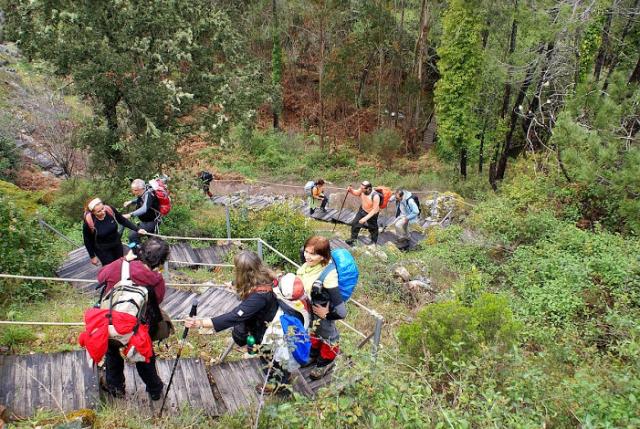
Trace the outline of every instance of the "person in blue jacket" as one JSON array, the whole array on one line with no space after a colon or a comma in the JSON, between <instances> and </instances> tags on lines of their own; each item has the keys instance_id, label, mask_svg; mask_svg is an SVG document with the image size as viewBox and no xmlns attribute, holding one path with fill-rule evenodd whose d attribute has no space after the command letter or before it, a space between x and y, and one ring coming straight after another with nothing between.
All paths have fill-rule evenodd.
<instances>
[{"instance_id":1,"label":"person in blue jacket","mask_svg":"<svg viewBox=\"0 0 640 429\"><path fill-rule=\"evenodd\" d=\"M410 239L409 234L409 225L418 223L420 211L411 192L401 189L397 189L393 198L394 198L398 207L396 218L393 222L399 242L404 243L408 243Z\"/></svg>"}]
</instances>

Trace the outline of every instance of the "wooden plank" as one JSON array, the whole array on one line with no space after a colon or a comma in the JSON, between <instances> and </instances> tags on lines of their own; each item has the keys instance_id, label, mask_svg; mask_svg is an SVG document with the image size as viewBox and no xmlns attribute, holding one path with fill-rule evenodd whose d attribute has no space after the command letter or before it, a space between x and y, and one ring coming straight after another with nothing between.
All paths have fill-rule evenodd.
<instances>
[{"instance_id":1,"label":"wooden plank","mask_svg":"<svg viewBox=\"0 0 640 429\"><path fill-rule=\"evenodd\" d=\"M63 389L63 384L62 377L63 373L62 369L63 361L63 353L55 353L50 355L49 356L49 360L51 375L51 396L50 400L52 405L52 409L59 411L62 405Z\"/></svg>"},{"instance_id":2,"label":"wooden plank","mask_svg":"<svg viewBox=\"0 0 640 429\"><path fill-rule=\"evenodd\" d=\"M97 369L94 365L87 360L84 350L79 352L81 365L83 369L84 384L85 388L85 393L82 397L82 402L79 408L93 408L98 404L99 398L99 381Z\"/></svg>"},{"instance_id":3,"label":"wooden plank","mask_svg":"<svg viewBox=\"0 0 640 429\"><path fill-rule=\"evenodd\" d=\"M299 369L295 369L297 370L291 372L291 376L292 386L294 390L298 392L307 397L312 398L315 394L313 390Z\"/></svg>"},{"instance_id":4,"label":"wooden plank","mask_svg":"<svg viewBox=\"0 0 640 429\"><path fill-rule=\"evenodd\" d=\"M12 363L14 379L14 391L15 393L11 407L14 413L19 416L29 416L26 413L29 408L28 399L28 383L26 371L22 357L15 357Z\"/></svg>"},{"instance_id":5,"label":"wooden plank","mask_svg":"<svg viewBox=\"0 0 640 429\"><path fill-rule=\"evenodd\" d=\"M61 406L64 411L70 411L74 409L74 398L77 393L75 387L77 380L75 380L75 371L76 361L73 354L65 352L61 354L61 364L59 370L61 371L62 395L59 401Z\"/></svg>"},{"instance_id":6,"label":"wooden plank","mask_svg":"<svg viewBox=\"0 0 640 429\"><path fill-rule=\"evenodd\" d=\"M0 355L0 381L1 379L0 388L0 404L8 405L10 396L14 394L12 369L9 364L9 358L3 355Z\"/></svg>"}]
</instances>

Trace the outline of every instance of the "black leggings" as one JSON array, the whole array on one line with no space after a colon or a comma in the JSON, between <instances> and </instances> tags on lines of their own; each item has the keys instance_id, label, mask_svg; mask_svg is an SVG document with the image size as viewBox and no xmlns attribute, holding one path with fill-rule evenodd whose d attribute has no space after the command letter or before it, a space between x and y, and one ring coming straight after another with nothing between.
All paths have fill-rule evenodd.
<instances>
[{"instance_id":1,"label":"black leggings","mask_svg":"<svg viewBox=\"0 0 640 429\"><path fill-rule=\"evenodd\" d=\"M121 345L113 341L109 341L108 349L105 356L106 372L106 381L108 386L121 390L125 389L124 360L120 353ZM137 371L140 377L146 385L146 390L149 394L153 395L161 392L163 387L163 383L158 374L155 362L155 353L151 358L149 363L143 362L135 362Z\"/></svg>"},{"instance_id":2,"label":"black leggings","mask_svg":"<svg viewBox=\"0 0 640 429\"><path fill-rule=\"evenodd\" d=\"M114 245L115 246L104 248L96 248L95 251L96 256L100 261L103 267L116 260L120 258L124 255L123 246L120 242Z\"/></svg>"}]
</instances>

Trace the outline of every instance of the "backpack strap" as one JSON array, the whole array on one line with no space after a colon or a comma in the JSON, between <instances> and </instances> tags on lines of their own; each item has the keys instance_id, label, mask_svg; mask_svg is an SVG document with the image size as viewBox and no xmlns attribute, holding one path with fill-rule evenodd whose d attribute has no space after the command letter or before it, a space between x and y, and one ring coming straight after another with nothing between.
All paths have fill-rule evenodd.
<instances>
[{"instance_id":1,"label":"backpack strap","mask_svg":"<svg viewBox=\"0 0 640 429\"><path fill-rule=\"evenodd\" d=\"M250 294L257 293L269 292L273 291L274 284L265 284L263 285L259 285L255 287L251 290Z\"/></svg>"},{"instance_id":2,"label":"backpack strap","mask_svg":"<svg viewBox=\"0 0 640 429\"><path fill-rule=\"evenodd\" d=\"M333 259L323 270L320 275L316 281L319 281L323 286L324 282L324 281L331 270L336 269L335 262L334 264Z\"/></svg>"},{"instance_id":3,"label":"backpack strap","mask_svg":"<svg viewBox=\"0 0 640 429\"><path fill-rule=\"evenodd\" d=\"M96 229L95 228L95 223L93 218L93 214L89 211L85 211L84 214L84 220L89 228L92 232L93 233L95 233ZM104 207L106 214L110 216L115 219L115 214L112 208L104 203Z\"/></svg>"}]
</instances>

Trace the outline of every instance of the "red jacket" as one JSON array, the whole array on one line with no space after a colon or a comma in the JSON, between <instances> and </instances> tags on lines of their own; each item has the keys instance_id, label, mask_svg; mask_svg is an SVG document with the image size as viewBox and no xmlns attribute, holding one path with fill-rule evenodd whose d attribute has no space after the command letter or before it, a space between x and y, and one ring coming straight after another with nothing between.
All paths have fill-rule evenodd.
<instances>
[{"instance_id":1,"label":"red jacket","mask_svg":"<svg viewBox=\"0 0 640 429\"><path fill-rule=\"evenodd\" d=\"M107 350L109 337L108 329L109 323L107 316L108 310L96 308L91 308L85 312L85 331L81 333L78 340L80 345L85 348L95 363L97 363L101 361ZM140 324L136 332L131 337L123 352L126 357L133 346L138 353L144 357L147 363L153 355L152 342L148 332L148 326L144 324ZM116 311L112 311L112 322L114 327L118 333L125 334L131 332L136 324L137 318L128 314Z\"/></svg>"},{"instance_id":2,"label":"red jacket","mask_svg":"<svg viewBox=\"0 0 640 429\"><path fill-rule=\"evenodd\" d=\"M150 269L140 261L134 260L130 262L130 277L134 284L141 286L146 286L149 290L154 292L158 304L161 304L165 296L166 288L164 279L160 273ZM121 280L121 269L123 259L121 258L102 268L98 275L98 283L106 282L107 286L104 293L106 295L113 286Z\"/></svg>"}]
</instances>

